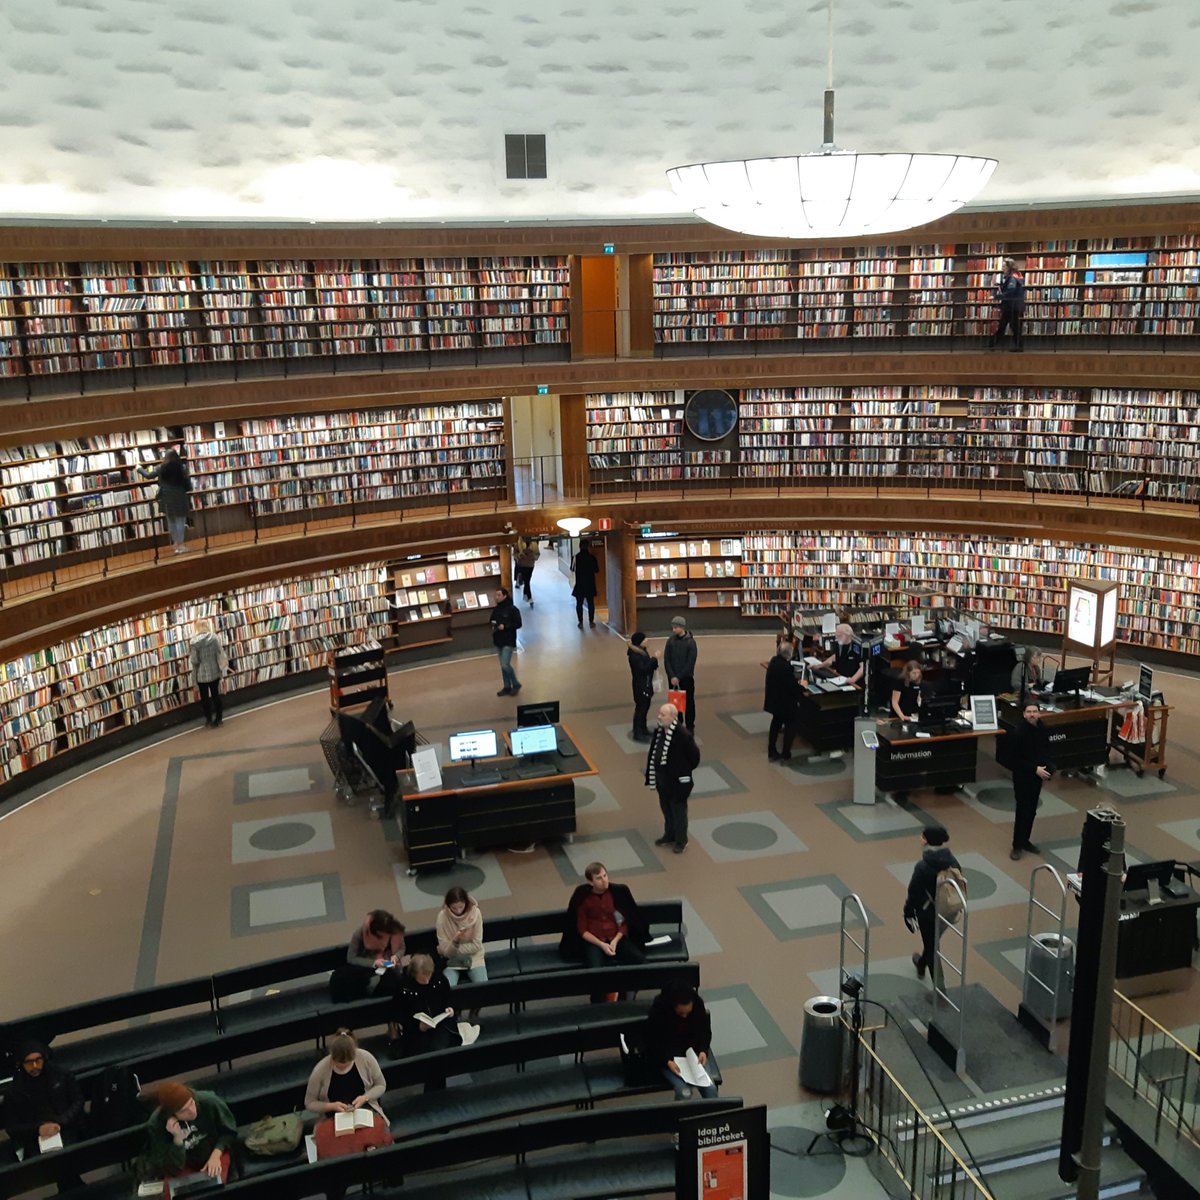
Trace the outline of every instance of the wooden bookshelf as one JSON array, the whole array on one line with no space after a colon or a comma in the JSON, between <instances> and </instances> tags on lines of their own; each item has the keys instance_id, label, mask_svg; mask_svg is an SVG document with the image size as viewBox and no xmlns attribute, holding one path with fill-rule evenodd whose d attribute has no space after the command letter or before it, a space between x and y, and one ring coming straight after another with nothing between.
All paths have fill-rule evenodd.
<instances>
[{"instance_id":1,"label":"wooden bookshelf","mask_svg":"<svg viewBox=\"0 0 1200 1200\"><path fill-rule=\"evenodd\" d=\"M814 471L818 474L833 470L833 463L844 458L846 431L835 424L842 413L843 389L839 387L748 390L743 391L739 404L738 440L739 444L738 475L744 479L765 479L786 480Z\"/></svg>"},{"instance_id":2,"label":"wooden bookshelf","mask_svg":"<svg viewBox=\"0 0 1200 1200\"><path fill-rule=\"evenodd\" d=\"M2 564L19 573L54 560L70 564L117 546L147 546L163 533L154 498L156 485L138 474L137 468L157 461L168 444L183 448L191 474L198 536L349 511L378 511L437 503L470 503L508 493L508 459L504 401L494 400L239 420L98 435L24 447L0 448L0 551Z\"/></svg>"},{"instance_id":3,"label":"wooden bookshelf","mask_svg":"<svg viewBox=\"0 0 1200 1200\"><path fill-rule=\"evenodd\" d=\"M501 581L501 564L498 548L486 547L417 555L389 564L387 572L387 601L392 610L392 631L388 649L409 649L451 640L453 631L485 626L494 603L493 593Z\"/></svg>"},{"instance_id":4,"label":"wooden bookshelf","mask_svg":"<svg viewBox=\"0 0 1200 1200\"><path fill-rule=\"evenodd\" d=\"M400 355L462 349L545 351L562 358L569 343L569 267L565 255L509 256L470 258L394 259L237 259L55 262L0 265L0 380L124 371L147 371L152 379L156 368L191 368L216 363Z\"/></svg>"},{"instance_id":5,"label":"wooden bookshelf","mask_svg":"<svg viewBox=\"0 0 1200 1200\"><path fill-rule=\"evenodd\" d=\"M609 485L627 483L666 483L683 478L682 430L683 424L683 405L674 391L619 393L587 397L587 452L593 484Z\"/></svg>"},{"instance_id":6,"label":"wooden bookshelf","mask_svg":"<svg viewBox=\"0 0 1200 1200\"><path fill-rule=\"evenodd\" d=\"M638 610L658 608L739 608L741 602L742 538L729 536L673 537L639 538L635 544L635 585Z\"/></svg>"}]
</instances>

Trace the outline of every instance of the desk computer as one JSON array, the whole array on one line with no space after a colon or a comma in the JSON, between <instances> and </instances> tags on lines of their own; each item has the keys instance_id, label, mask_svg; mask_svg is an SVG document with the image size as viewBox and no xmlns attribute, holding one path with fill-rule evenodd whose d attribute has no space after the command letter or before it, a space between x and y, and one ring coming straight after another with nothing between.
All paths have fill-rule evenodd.
<instances>
[{"instance_id":1,"label":"desk computer","mask_svg":"<svg viewBox=\"0 0 1200 1200\"><path fill-rule=\"evenodd\" d=\"M463 773L459 786L487 786L499 783L502 779L499 771L492 769L478 770L477 759L482 758L490 759L498 756L497 736L494 730L488 729L451 734L449 738L449 757L452 762L470 762L471 770Z\"/></svg>"}]
</instances>

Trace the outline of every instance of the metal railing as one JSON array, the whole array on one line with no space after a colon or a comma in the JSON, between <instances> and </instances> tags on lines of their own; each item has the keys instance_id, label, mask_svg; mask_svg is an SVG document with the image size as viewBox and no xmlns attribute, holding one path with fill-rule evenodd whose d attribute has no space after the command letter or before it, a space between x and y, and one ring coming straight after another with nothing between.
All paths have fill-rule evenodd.
<instances>
[{"instance_id":1,"label":"metal railing","mask_svg":"<svg viewBox=\"0 0 1200 1200\"><path fill-rule=\"evenodd\" d=\"M1048 1037L1047 1048L1052 1054L1057 1053L1058 1013L1063 981L1063 969L1066 961L1065 938L1067 903L1067 888L1059 873L1051 864L1043 863L1034 867L1030 877L1023 975L1023 1006L1046 1025ZM1046 934L1034 934L1034 921L1039 912L1050 921L1049 936L1053 938L1054 960L1052 985L1031 970L1034 951L1048 952L1045 944L1037 940ZM1047 875L1057 886L1051 897L1057 903L1052 907L1037 898L1037 888L1039 877ZM1049 993L1049 1016L1043 1019L1035 1010L1040 1006L1033 1000L1037 993L1034 988Z\"/></svg>"},{"instance_id":2,"label":"metal railing","mask_svg":"<svg viewBox=\"0 0 1200 1200\"><path fill-rule=\"evenodd\" d=\"M1155 1143L1164 1140L1185 1141L1200 1150L1200 1054L1181 1041L1119 991L1114 991L1112 1017L1113 1039L1110 1044L1109 1070L1128 1086L1135 1101L1144 1104L1147 1112L1153 1114Z\"/></svg>"},{"instance_id":3,"label":"metal railing","mask_svg":"<svg viewBox=\"0 0 1200 1200\"><path fill-rule=\"evenodd\" d=\"M839 942L839 988L847 977L846 960L848 946L856 950L861 961L862 1000L865 1002L869 995L870 937L870 922L869 917L860 897L853 892L842 898L841 904ZM847 918L852 915L861 926L862 934L862 942L856 939Z\"/></svg>"},{"instance_id":4,"label":"metal railing","mask_svg":"<svg viewBox=\"0 0 1200 1200\"><path fill-rule=\"evenodd\" d=\"M956 1049L955 1072L961 1076L965 1072L966 1064L965 1046L969 910L966 897L956 881L949 878L948 883L958 895L961 917L959 924L954 922L935 910L935 937L933 961L930 965L935 1007L943 1003L958 1016L958 1035ZM950 932L959 938L959 954L957 963L942 950L942 937ZM945 985L944 964L957 977L958 1003L953 999Z\"/></svg>"},{"instance_id":5,"label":"metal railing","mask_svg":"<svg viewBox=\"0 0 1200 1200\"><path fill-rule=\"evenodd\" d=\"M878 1148L878 1160L895 1172L911 1200L993 1200L992 1195L976 1173L955 1150L879 1056L865 1037L859 1037L863 1077L859 1095L859 1117Z\"/></svg>"}]
</instances>

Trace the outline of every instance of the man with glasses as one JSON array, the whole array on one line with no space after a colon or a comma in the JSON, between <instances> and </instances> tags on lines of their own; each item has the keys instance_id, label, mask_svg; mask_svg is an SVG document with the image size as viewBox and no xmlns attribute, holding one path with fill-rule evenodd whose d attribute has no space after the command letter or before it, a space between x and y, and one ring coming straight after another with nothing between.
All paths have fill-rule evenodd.
<instances>
[{"instance_id":1,"label":"man with glasses","mask_svg":"<svg viewBox=\"0 0 1200 1200\"><path fill-rule=\"evenodd\" d=\"M84 1102L76 1080L70 1071L52 1062L47 1047L39 1043L28 1043L18 1057L19 1066L9 1087L4 1106L5 1122L10 1138L26 1157L59 1149L81 1139ZM81 1185L78 1175L64 1173L58 1177L58 1189L62 1192Z\"/></svg>"}]
</instances>

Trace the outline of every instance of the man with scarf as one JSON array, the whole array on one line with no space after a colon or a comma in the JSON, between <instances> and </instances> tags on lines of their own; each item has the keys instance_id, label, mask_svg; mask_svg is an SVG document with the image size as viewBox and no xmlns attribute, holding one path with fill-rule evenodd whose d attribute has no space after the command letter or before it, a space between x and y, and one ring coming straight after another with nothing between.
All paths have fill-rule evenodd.
<instances>
[{"instance_id":1,"label":"man with scarf","mask_svg":"<svg viewBox=\"0 0 1200 1200\"><path fill-rule=\"evenodd\" d=\"M699 751L690 731L680 719L680 715L674 704L666 703L658 709L657 724L650 745L645 773L645 784L656 788L664 821L664 834L654 842L657 847L672 844L674 853L680 854L685 851L688 839L688 814L687 805L693 786L692 773L699 763Z\"/></svg>"},{"instance_id":2,"label":"man with scarf","mask_svg":"<svg viewBox=\"0 0 1200 1200\"><path fill-rule=\"evenodd\" d=\"M81 1139L84 1102L78 1085L71 1071L52 1063L49 1049L43 1044L32 1041L23 1046L17 1060L19 1065L7 1093L4 1106L5 1122L10 1138L27 1157L41 1153L41 1139L60 1136L64 1147ZM58 1179L59 1192L81 1186L78 1175L63 1174Z\"/></svg>"}]
</instances>

